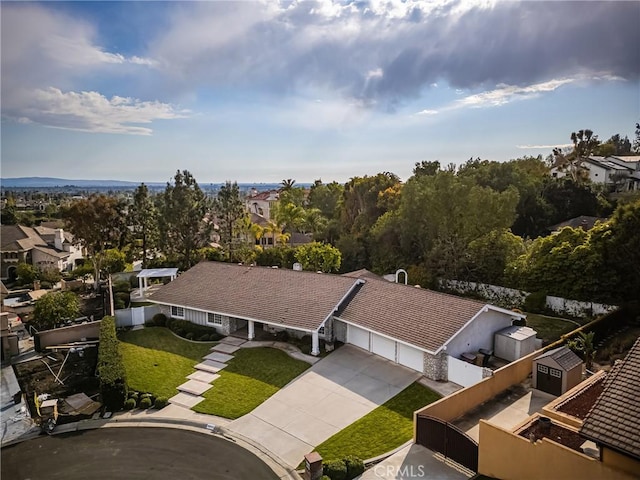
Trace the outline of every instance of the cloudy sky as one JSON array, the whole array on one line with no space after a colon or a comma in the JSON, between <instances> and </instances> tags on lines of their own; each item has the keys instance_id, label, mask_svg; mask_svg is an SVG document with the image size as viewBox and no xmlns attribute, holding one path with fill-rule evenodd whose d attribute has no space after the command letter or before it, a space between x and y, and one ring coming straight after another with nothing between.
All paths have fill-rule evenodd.
<instances>
[{"instance_id":1,"label":"cloudy sky","mask_svg":"<svg viewBox=\"0 0 640 480\"><path fill-rule=\"evenodd\" d=\"M640 114L640 2L501 2L474 0L314 2L269 1L257 2L1 2L2 177L36 176L166 182L177 169L189 169L200 182L276 182L288 177L304 183L315 179L345 181L354 176L390 171L406 180L416 162L424 160L461 163L474 156L501 161L525 155L549 154L553 146L567 144L571 131L589 127L603 140L615 133L632 136Z\"/></svg>"}]
</instances>

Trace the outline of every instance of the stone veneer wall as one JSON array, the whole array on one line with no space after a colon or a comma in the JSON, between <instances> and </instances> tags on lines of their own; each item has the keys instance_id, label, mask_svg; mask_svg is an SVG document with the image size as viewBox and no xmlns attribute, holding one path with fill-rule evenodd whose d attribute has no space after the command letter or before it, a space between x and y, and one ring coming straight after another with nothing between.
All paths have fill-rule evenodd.
<instances>
[{"instance_id":1,"label":"stone veneer wall","mask_svg":"<svg viewBox=\"0 0 640 480\"><path fill-rule=\"evenodd\" d=\"M423 372L426 377L435 380L448 380L448 371L447 354L444 352L434 355L425 352L423 357L424 361L424 367Z\"/></svg>"},{"instance_id":2,"label":"stone veneer wall","mask_svg":"<svg viewBox=\"0 0 640 480\"><path fill-rule=\"evenodd\" d=\"M347 324L336 319L333 319L333 329L334 339L343 343L346 343L347 339Z\"/></svg>"}]
</instances>

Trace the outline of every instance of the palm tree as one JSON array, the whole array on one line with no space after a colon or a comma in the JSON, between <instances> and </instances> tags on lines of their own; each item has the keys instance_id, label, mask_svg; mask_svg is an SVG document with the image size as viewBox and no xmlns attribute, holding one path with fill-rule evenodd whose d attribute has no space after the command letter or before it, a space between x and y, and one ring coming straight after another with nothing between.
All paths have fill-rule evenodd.
<instances>
[{"instance_id":1,"label":"palm tree","mask_svg":"<svg viewBox=\"0 0 640 480\"><path fill-rule=\"evenodd\" d=\"M294 186L295 182L295 180L288 178L290 179L286 179L282 180L281 184L282 186L280 190L283 191L287 191L291 190Z\"/></svg>"}]
</instances>

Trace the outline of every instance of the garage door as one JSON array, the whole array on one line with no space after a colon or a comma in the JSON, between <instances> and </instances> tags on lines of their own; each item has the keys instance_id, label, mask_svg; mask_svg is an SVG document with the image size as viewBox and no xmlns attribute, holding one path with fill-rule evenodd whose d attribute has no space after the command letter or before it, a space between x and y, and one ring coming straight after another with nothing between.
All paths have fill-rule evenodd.
<instances>
[{"instance_id":1,"label":"garage door","mask_svg":"<svg viewBox=\"0 0 640 480\"><path fill-rule=\"evenodd\" d=\"M348 325L347 339L347 343L355 345L366 350L369 350L369 331L356 327L352 325Z\"/></svg>"},{"instance_id":2,"label":"garage door","mask_svg":"<svg viewBox=\"0 0 640 480\"><path fill-rule=\"evenodd\" d=\"M372 333L371 338L372 343L371 346L371 351L376 354L395 362L396 358L395 352L396 348L396 342L385 337Z\"/></svg>"},{"instance_id":3,"label":"garage door","mask_svg":"<svg viewBox=\"0 0 640 480\"><path fill-rule=\"evenodd\" d=\"M398 343L398 363L402 365L418 371L423 373L423 353L422 351L406 345Z\"/></svg>"}]
</instances>

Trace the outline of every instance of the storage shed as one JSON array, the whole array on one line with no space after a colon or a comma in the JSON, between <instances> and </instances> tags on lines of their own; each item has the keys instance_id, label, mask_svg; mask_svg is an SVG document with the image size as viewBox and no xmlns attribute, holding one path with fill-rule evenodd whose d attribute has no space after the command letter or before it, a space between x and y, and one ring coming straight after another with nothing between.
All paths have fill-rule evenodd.
<instances>
[{"instance_id":1,"label":"storage shed","mask_svg":"<svg viewBox=\"0 0 640 480\"><path fill-rule=\"evenodd\" d=\"M529 327L513 325L498 331L494 335L494 355L505 360L514 361L519 359L535 351L536 331Z\"/></svg>"},{"instance_id":2,"label":"storage shed","mask_svg":"<svg viewBox=\"0 0 640 480\"><path fill-rule=\"evenodd\" d=\"M558 348L551 350L535 358L533 362L532 373L533 387L537 389L553 395L561 395L581 382L582 378L582 360L572 351L566 345Z\"/></svg>"}]
</instances>

